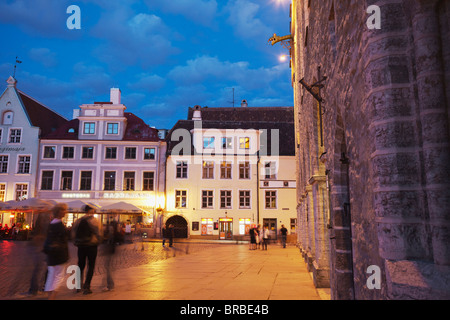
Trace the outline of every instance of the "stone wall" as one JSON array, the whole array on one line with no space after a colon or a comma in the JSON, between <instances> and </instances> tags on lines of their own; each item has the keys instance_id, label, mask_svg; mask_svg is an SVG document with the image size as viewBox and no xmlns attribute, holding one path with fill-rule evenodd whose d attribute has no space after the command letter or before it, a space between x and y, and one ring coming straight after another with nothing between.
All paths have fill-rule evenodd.
<instances>
[{"instance_id":1,"label":"stone wall","mask_svg":"<svg viewBox=\"0 0 450 320\"><path fill-rule=\"evenodd\" d=\"M449 292L436 283L436 278L446 282L450 273L450 220L450 151L449 104L450 54L450 0L432 1L358 1L324 0L319 3L315 1L293 1L292 30L294 37L292 58L294 95L298 124L298 197L299 247L317 275L316 284L326 287L326 281L331 286L333 299L371 299L434 298L449 297ZM321 91L323 99L323 147L320 142L321 133L317 102L298 81L303 78L309 85L318 81L318 66L327 78ZM369 15L365 10L373 3L381 8L381 30L370 30L366 24ZM381 289L369 289L366 284L368 277L367 268L372 265L378 266L381 271ZM425 285L416 281L421 275L428 280ZM398 270L412 274L410 280ZM322 275L328 272L328 279Z\"/></svg>"}]
</instances>

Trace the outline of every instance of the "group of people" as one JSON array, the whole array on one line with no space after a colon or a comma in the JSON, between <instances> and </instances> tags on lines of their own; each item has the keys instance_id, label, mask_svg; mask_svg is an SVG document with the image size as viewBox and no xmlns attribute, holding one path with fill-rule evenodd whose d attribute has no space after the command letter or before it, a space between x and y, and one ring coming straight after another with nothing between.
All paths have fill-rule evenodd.
<instances>
[{"instance_id":1,"label":"group of people","mask_svg":"<svg viewBox=\"0 0 450 320\"><path fill-rule=\"evenodd\" d=\"M268 225L265 225L261 230L261 224L256 227L252 227L249 231L250 237L249 250L256 250L260 247L262 250L266 250L270 239L270 233ZM286 248L287 230L283 224L280 230L281 240L283 248Z\"/></svg>"},{"instance_id":2,"label":"group of people","mask_svg":"<svg viewBox=\"0 0 450 320\"><path fill-rule=\"evenodd\" d=\"M43 246L43 250L47 257L47 263L48 267L44 291L48 292L49 299L54 299L57 290L63 282L65 277L65 266L69 259L69 249L68 242L70 237L74 240L74 244L78 249L77 255L78 259L78 266L81 273L80 278L82 285L75 290L84 294L88 294L92 293L90 287L94 272L99 245L104 242L106 259L105 261L107 286L104 290L110 290L114 289L114 283L111 271L110 265L115 249L119 227L116 221L110 221L104 231L104 234L100 234L100 229L98 220L94 217L95 209L87 205L85 208L85 215L81 218L75 221L70 232L65 227L62 220L67 212L67 204L57 204L53 209L52 214L52 218L46 230L46 237ZM87 264L87 272L85 278L83 276Z\"/></svg>"}]
</instances>

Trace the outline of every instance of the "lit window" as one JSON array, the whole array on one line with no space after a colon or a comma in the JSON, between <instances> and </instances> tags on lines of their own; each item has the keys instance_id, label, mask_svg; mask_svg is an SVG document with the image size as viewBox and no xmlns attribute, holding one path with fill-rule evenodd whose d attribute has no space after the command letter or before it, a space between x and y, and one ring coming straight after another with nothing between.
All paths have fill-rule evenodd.
<instances>
[{"instance_id":1,"label":"lit window","mask_svg":"<svg viewBox=\"0 0 450 320\"><path fill-rule=\"evenodd\" d=\"M240 138L239 139L239 148L242 149L250 149L250 138L248 137L242 137Z\"/></svg>"}]
</instances>

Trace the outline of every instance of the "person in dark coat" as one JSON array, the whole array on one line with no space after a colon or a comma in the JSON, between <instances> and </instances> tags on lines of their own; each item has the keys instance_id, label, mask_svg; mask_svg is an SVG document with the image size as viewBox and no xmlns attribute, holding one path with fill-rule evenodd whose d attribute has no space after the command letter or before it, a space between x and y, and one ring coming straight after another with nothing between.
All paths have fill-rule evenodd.
<instances>
[{"instance_id":1,"label":"person in dark coat","mask_svg":"<svg viewBox=\"0 0 450 320\"><path fill-rule=\"evenodd\" d=\"M66 263L69 259L68 240L69 236L67 231L61 220L67 212L67 204L57 204L53 209L53 219L48 227L48 231L46 240L44 244L44 252L47 256L48 273L45 285L45 290L49 295L49 300L53 300L56 294L56 290L60 287L64 279L64 269Z\"/></svg>"}]
</instances>

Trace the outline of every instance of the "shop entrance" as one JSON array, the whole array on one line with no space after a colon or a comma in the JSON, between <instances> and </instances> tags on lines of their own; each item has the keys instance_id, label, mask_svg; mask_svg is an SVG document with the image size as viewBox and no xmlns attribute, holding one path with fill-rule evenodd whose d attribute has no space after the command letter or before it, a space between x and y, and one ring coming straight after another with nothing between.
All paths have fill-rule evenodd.
<instances>
[{"instance_id":1,"label":"shop entrance","mask_svg":"<svg viewBox=\"0 0 450 320\"><path fill-rule=\"evenodd\" d=\"M271 240L276 240L277 238L277 220L274 218L264 218L263 221L263 227L267 225L269 230L270 241Z\"/></svg>"},{"instance_id":2,"label":"shop entrance","mask_svg":"<svg viewBox=\"0 0 450 320\"><path fill-rule=\"evenodd\" d=\"M219 239L224 240L232 240L233 236L233 219L231 218L219 218Z\"/></svg>"},{"instance_id":3,"label":"shop entrance","mask_svg":"<svg viewBox=\"0 0 450 320\"><path fill-rule=\"evenodd\" d=\"M166 229L171 223L174 227L174 238L187 238L188 236L188 226L187 222L182 216L176 215L177 216L170 217L166 222Z\"/></svg>"}]
</instances>

